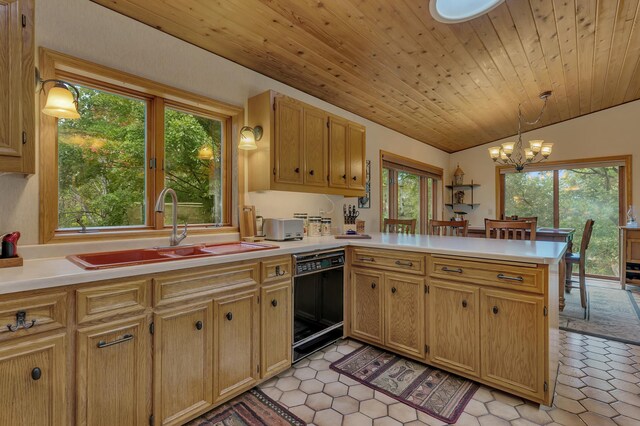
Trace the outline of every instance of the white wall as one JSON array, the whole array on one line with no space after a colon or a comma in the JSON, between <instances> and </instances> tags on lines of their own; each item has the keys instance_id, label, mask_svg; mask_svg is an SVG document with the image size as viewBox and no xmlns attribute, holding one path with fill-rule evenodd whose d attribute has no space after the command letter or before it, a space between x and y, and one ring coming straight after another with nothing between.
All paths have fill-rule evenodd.
<instances>
[{"instance_id":1,"label":"white wall","mask_svg":"<svg viewBox=\"0 0 640 426\"><path fill-rule=\"evenodd\" d=\"M236 105L245 106L248 98L269 89L273 89L365 125L367 129L367 158L372 160L372 209L361 214L368 222L368 230L377 229L379 176L378 165L379 150L384 149L447 169L449 162L448 154L423 144L317 99L290 87L95 4L87 0L36 0L36 45L45 47ZM33 244L38 241L38 176L26 179L21 176L5 175L0 177L0 230L20 230L23 234L22 243ZM328 210L331 205L324 196L289 193L270 193L266 194L250 194L246 202L254 203L264 216L290 216L292 212L301 210L313 213L320 209ZM330 197L336 204L336 210L341 210L343 199L339 197ZM354 204L356 200L344 200Z\"/></svg>"},{"instance_id":2,"label":"white wall","mask_svg":"<svg viewBox=\"0 0 640 426\"><path fill-rule=\"evenodd\" d=\"M531 131L523 134L523 141L526 145L530 139L543 139L554 144L551 160L563 160L633 154L632 187L633 202L637 204L640 200L640 100L629 103L540 129ZM485 217L495 218L495 166L488 156L488 147L498 145L503 142L515 139L511 137L502 140L459 152L450 156L450 167L454 169L458 163L465 173L465 180L472 180L483 185L476 191L476 202L481 203L480 207L468 215L471 225L481 226Z\"/></svg>"}]
</instances>

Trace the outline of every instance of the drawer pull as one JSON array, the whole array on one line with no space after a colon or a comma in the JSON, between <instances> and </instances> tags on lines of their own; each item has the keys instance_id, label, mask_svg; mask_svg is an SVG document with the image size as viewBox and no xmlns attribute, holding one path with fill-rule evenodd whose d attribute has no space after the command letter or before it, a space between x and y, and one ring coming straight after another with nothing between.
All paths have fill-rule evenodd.
<instances>
[{"instance_id":1,"label":"drawer pull","mask_svg":"<svg viewBox=\"0 0 640 426\"><path fill-rule=\"evenodd\" d=\"M498 280L499 279L512 281L523 282L524 280L525 279L521 276L514 277L505 275L501 273L497 275Z\"/></svg>"},{"instance_id":2,"label":"drawer pull","mask_svg":"<svg viewBox=\"0 0 640 426\"><path fill-rule=\"evenodd\" d=\"M465 308L467 307L467 302L468 301L464 300L462 302L462 307Z\"/></svg>"},{"instance_id":3,"label":"drawer pull","mask_svg":"<svg viewBox=\"0 0 640 426\"><path fill-rule=\"evenodd\" d=\"M27 315L25 311L18 311L16 314L16 324L13 325L8 323L7 327L10 332L15 332L22 328L26 330L32 327L36 324L36 319L34 319L29 322L26 321L26 315Z\"/></svg>"},{"instance_id":4,"label":"drawer pull","mask_svg":"<svg viewBox=\"0 0 640 426\"><path fill-rule=\"evenodd\" d=\"M396 265L401 266L411 267L413 266L413 262L409 261L396 260L395 263Z\"/></svg>"},{"instance_id":5,"label":"drawer pull","mask_svg":"<svg viewBox=\"0 0 640 426\"><path fill-rule=\"evenodd\" d=\"M276 276L282 276L286 274L286 270L279 265L275 267L275 272Z\"/></svg>"},{"instance_id":6,"label":"drawer pull","mask_svg":"<svg viewBox=\"0 0 640 426\"><path fill-rule=\"evenodd\" d=\"M202 330L203 326L203 325L202 321L197 321L195 324L195 328L198 330Z\"/></svg>"},{"instance_id":7,"label":"drawer pull","mask_svg":"<svg viewBox=\"0 0 640 426\"><path fill-rule=\"evenodd\" d=\"M232 312L228 312L225 316L228 321L231 321L233 318L233 316Z\"/></svg>"},{"instance_id":8,"label":"drawer pull","mask_svg":"<svg viewBox=\"0 0 640 426\"><path fill-rule=\"evenodd\" d=\"M359 256L358 261L365 262L375 262L375 259L372 257L360 257Z\"/></svg>"},{"instance_id":9,"label":"drawer pull","mask_svg":"<svg viewBox=\"0 0 640 426\"><path fill-rule=\"evenodd\" d=\"M103 348L120 344L131 340L135 337L131 334L125 334L122 338L115 340L111 342L99 341L97 345L98 348Z\"/></svg>"},{"instance_id":10,"label":"drawer pull","mask_svg":"<svg viewBox=\"0 0 640 426\"><path fill-rule=\"evenodd\" d=\"M42 374L42 372L40 368L36 367L31 372L31 378L35 381L39 380L41 378Z\"/></svg>"},{"instance_id":11,"label":"drawer pull","mask_svg":"<svg viewBox=\"0 0 640 426\"><path fill-rule=\"evenodd\" d=\"M376 288L376 283L374 282L372 283L371 284L371 288L374 289Z\"/></svg>"},{"instance_id":12,"label":"drawer pull","mask_svg":"<svg viewBox=\"0 0 640 426\"><path fill-rule=\"evenodd\" d=\"M463 273L463 269L461 268L450 268L445 266L440 269L444 272L450 272L462 274Z\"/></svg>"},{"instance_id":13,"label":"drawer pull","mask_svg":"<svg viewBox=\"0 0 640 426\"><path fill-rule=\"evenodd\" d=\"M394 287L392 287L391 292L395 294L397 291L398 290Z\"/></svg>"},{"instance_id":14,"label":"drawer pull","mask_svg":"<svg viewBox=\"0 0 640 426\"><path fill-rule=\"evenodd\" d=\"M499 311L498 307L496 306L495 305L492 309L493 314L496 314L497 315Z\"/></svg>"},{"instance_id":15,"label":"drawer pull","mask_svg":"<svg viewBox=\"0 0 640 426\"><path fill-rule=\"evenodd\" d=\"M274 308L278 306L278 302L277 299L273 299L271 302L271 304Z\"/></svg>"}]
</instances>

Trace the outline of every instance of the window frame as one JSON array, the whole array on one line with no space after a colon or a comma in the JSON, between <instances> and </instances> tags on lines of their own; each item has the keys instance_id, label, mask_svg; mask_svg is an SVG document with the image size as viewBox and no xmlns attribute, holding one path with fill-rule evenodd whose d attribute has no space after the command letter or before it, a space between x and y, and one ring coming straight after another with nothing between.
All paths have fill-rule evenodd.
<instances>
[{"instance_id":1,"label":"window frame","mask_svg":"<svg viewBox=\"0 0 640 426\"><path fill-rule=\"evenodd\" d=\"M56 78L116 94L147 101L146 134L146 169L145 200L147 204L145 225L101 228L90 228L92 233L81 233L76 230L58 230L58 166L57 119L40 113L40 171L39 175L40 191L40 243L126 238L164 236L170 232L170 226L164 225L164 214L154 212L155 199L164 186L164 122L165 106L192 114L221 121L223 125L223 166L222 170L223 206L223 227L212 224L195 224L189 227L192 234L200 234L238 231L233 225L233 149L243 115L243 109L208 98L87 61L49 50L40 48L40 74L43 79ZM44 107L46 95L40 92L40 108ZM150 159L156 159L153 168L150 163Z\"/></svg>"},{"instance_id":2,"label":"window frame","mask_svg":"<svg viewBox=\"0 0 640 426\"><path fill-rule=\"evenodd\" d=\"M420 217L416 220L419 224L419 229L422 234L428 234L428 210L425 208L428 195L428 179L432 179L432 184L431 215L433 219L437 219L438 203L438 182L443 182L443 169L435 166L385 151L380 149L380 230L384 232L384 222L383 218L384 212L383 200L384 186L382 179L384 167L389 169L389 218L397 218L398 199L397 180L397 174L399 170L420 176Z\"/></svg>"}]
</instances>

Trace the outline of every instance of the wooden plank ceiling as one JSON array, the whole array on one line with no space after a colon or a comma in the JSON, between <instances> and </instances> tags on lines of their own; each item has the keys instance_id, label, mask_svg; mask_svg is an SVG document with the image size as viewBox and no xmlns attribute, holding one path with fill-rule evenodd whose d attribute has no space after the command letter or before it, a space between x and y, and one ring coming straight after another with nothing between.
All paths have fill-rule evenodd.
<instances>
[{"instance_id":1,"label":"wooden plank ceiling","mask_svg":"<svg viewBox=\"0 0 640 426\"><path fill-rule=\"evenodd\" d=\"M541 104L537 95L544 90L554 90L540 127L640 98L640 29L637 24L639 0L509 0L486 15L465 23L448 25L435 21L429 13L427 0L92 0L109 8L413 138L449 152L453 152L513 135L517 132L517 106L522 101L529 116L535 115Z\"/></svg>"}]
</instances>

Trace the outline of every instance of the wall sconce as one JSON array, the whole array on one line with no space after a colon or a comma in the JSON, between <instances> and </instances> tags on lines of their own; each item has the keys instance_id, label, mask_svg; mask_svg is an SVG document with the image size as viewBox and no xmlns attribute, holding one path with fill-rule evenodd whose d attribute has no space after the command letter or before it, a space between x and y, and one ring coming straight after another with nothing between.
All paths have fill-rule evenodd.
<instances>
[{"instance_id":1,"label":"wall sconce","mask_svg":"<svg viewBox=\"0 0 640 426\"><path fill-rule=\"evenodd\" d=\"M243 126L240 131L240 141L238 145L238 149L247 150L253 150L257 149L256 141L262 140L263 133L263 129L260 125L253 128L248 126Z\"/></svg>"},{"instance_id":2,"label":"wall sconce","mask_svg":"<svg viewBox=\"0 0 640 426\"><path fill-rule=\"evenodd\" d=\"M209 161L213 159L213 151L211 147L205 144L201 147L200 148L197 155L198 159L202 160Z\"/></svg>"},{"instance_id":3,"label":"wall sconce","mask_svg":"<svg viewBox=\"0 0 640 426\"><path fill-rule=\"evenodd\" d=\"M44 114L58 118L79 119L80 115L78 111L78 101L80 94L78 89L73 85L62 80L52 79L42 80L36 68L36 86L40 85L40 91L44 91L46 83L55 83L53 87L48 91L45 107L41 110Z\"/></svg>"}]
</instances>

